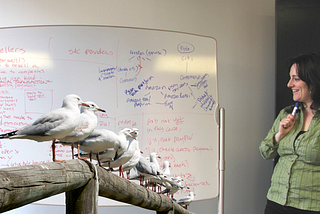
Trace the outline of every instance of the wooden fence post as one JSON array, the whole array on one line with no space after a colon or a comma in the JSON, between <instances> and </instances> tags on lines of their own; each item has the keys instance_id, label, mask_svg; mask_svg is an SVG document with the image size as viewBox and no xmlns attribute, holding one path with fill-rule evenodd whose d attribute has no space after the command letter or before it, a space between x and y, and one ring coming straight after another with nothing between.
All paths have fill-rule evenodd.
<instances>
[{"instance_id":1,"label":"wooden fence post","mask_svg":"<svg viewBox=\"0 0 320 214\"><path fill-rule=\"evenodd\" d=\"M98 212L98 187L99 189L98 180L96 166L95 166L89 162L87 162L90 168L93 172L94 176L85 186L66 192L65 197L66 195L66 214L97 214Z\"/></svg>"}]
</instances>

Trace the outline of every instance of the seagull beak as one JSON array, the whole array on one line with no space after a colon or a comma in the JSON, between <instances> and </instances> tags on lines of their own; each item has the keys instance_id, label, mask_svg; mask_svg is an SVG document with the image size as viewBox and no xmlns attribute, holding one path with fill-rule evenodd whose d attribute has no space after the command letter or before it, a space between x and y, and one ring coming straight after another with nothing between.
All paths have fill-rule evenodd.
<instances>
[{"instance_id":1,"label":"seagull beak","mask_svg":"<svg viewBox=\"0 0 320 214\"><path fill-rule=\"evenodd\" d=\"M83 106L89 107L89 105L85 103L81 103L82 107Z\"/></svg>"},{"instance_id":2,"label":"seagull beak","mask_svg":"<svg viewBox=\"0 0 320 214\"><path fill-rule=\"evenodd\" d=\"M144 154L142 153L144 152L140 151L141 154Z\"/></svg>"},{"instance_id":3,"label":"seagull beak","mask_svg":"<svg viewBox=\"0 0 320 214\"><path fill-rule=\"evenodd\" d=\"M106 112L104 109L98 108L97 109L97 110L102 112Z\"/></svg>"},{"instance_id":4,"label":"seagull beak","mask_svg":"<svg viewBox=\"0 0 320 214\"><path fill-rule=\"evenodd\" d=\"M130 135L129 137L134 139L135 141L136 139L136 138Z\"/></svg>"}]
</instances>

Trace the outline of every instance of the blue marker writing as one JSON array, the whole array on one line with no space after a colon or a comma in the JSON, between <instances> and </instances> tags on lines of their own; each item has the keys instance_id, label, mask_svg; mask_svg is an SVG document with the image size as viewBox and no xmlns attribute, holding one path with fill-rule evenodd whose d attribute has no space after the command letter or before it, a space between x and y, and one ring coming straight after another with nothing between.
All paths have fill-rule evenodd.
<instances>
[{"instance_id":1,"label":"blue marker writing","mask_svg":"<svg viewBox=\"0 0 320 214\"><path fill-rule=\"evenodd\" d=\"M295 105L295 106L292 112L292 115L295 116L298 109L299 102L298 104L298 101Z\"/></svg>"}]
</instances>

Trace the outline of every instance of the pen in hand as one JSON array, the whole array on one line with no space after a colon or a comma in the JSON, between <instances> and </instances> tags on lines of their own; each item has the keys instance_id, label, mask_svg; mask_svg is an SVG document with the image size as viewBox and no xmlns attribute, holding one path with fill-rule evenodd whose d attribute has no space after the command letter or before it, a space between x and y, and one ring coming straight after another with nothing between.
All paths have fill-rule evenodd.
<instances>
[{"instance_id":1,"label":"pen in hand","mask_svg":"<svg viewBox=\"0 0 320 214\"><path fill-rule=\"evenodd\" d=\"M298 101L295 105L295 106L292 112L292 115L295 116L298 109L299 102L298 104Z\"/></svg>"}]
</instances>

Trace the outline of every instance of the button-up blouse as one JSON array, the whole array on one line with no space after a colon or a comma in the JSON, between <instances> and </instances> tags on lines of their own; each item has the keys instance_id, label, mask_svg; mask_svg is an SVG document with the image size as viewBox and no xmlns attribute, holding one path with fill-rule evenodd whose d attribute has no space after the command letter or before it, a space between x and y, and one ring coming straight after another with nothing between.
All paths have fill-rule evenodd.
<instances>
[{"instance_id":1,"label":"button-up blouse","mask_svg":"<svg viewBox=\"0 0 320 214\"><path fill-rule=\"evenodd\" d=\"M288 115L287 111L284 109L280 112L273 125L266 137L261 143L259 149L263 158L268 159L272 159L279 155L280 157L275 167L271 180L271 186L269 189L267 196L268 199L282 205L294 207L300 209L314 211L320 211L320 108L316 111L307 132L301 132L303 124L303 115L302 110L300 107L293 129L277 144L275 144L274 139L275 134L278 133L280 121ZM287 109L292 109L292 107L287 107Z\"/></svg>"}]
</instances>

